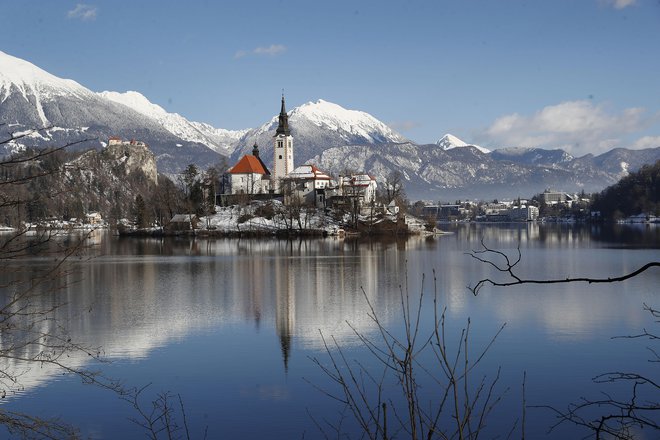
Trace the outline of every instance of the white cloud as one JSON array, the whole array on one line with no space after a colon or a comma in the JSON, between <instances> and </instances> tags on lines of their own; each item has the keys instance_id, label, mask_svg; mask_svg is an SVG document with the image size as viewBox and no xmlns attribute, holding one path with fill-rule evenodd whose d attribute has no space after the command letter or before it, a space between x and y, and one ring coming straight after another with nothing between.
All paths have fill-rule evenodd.
<instances>
[{"instance_id":1,"label":"white cloud","mask_svg":"<svg viewBox=\"0 0 660 440\"><path fill-rule=\"evenodd\" d=\"M254 49L253 53L258 55L262 55L275 56L280 54L286 51L286 46L279 44L274 44L267 47L259 47Z\"/></svg>"},{"instance_id":2,"label":"white cloud","mask_svg":"<svg viewBox=\"0 0 660 440\"><path fill-rule=\"evenodd\" d=\"M656 117L647 117L645 109L635 107L626 109L618 113L612 112L604 105L598 105L586 100L564 102L556 105L547 106L532 115L509 114L498 118L485 130L480 133L478 137L483 144L493 147L515 146L553 148L561 148L574 154L596 153L620 146L622 137L640 130Z\"/></svg>"},{"instance_id":3,"label":"white cloud","mask_svg":"<svg viewBox=\"0 0 660 440\"><path fill-rule=\"evenodd\" d=\"M605 3L612 6L616 9L623 9L627 7L635 5L637 2L637 0L605 0Z\"/></svg>"},{"instance_id":4,"label":"white cloud","mask_svg":"<svg viewBox=\"0 0 660 440\"><path fill-rule=\"evenodd\" d=\"M272 57L277 56L283 53L287 50L286 46L279 44L273 44L266 47L258 47L250 51L242 50L237 51L234 55L234 59L239 59L245 57L249 55L262 56L270 56Z\"/></svg>"},{"instance_id":5,"label":"white cloud","mask_svg":"<svg viewBox=\"0 0 660 440\"><path fill-rule=\"evenodd\" d=\"M98 8L94 6L78 3L75 8L67 12L67 17L71 19L79 19L83 21L90 21L95 20L97 16L97 12Z\"/></svg>"},{"instance_id":6,"label":"white cloud","mask_svg":"<svg viewBox=\"0 0 660 440\"><path fill-rule=\"evenodd\" d=\"M631 148L636 149L640 149L660 147L660 136L644 136L633 143Z\"/></svg>"}]
</instances>

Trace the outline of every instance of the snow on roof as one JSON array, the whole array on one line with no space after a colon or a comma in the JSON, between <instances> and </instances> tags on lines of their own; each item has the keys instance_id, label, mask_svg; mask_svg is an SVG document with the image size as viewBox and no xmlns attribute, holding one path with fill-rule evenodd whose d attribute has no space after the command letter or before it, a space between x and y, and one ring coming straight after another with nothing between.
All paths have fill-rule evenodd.
<instances>
[{"instance_id":1,"label":"snow on roof","mask_svg":"<svg viewBox=\"0 0 660 440\"><path fill-rule=\"evenodd\" d=\"M345 176L341 176L340 178L343 185L361 186L365 186L369 185L371 181L375 181L376 179L368 174L354 174L356 175Z\"/></svg>"},{"instance_id":2,"label":"snow on roof","mask_svg":"<svg viewBox=\"0 0 660 440\"><path fill-rule=\"evenodd\" d=\"M256 157L252 155L244 155L242 159L233 167L231 169L228 173L235 174L248 174L252 173L265 175L270 174L265 168L260 160Z\"/></svg>"},{"instance_id":3,"label":"snow on roof","mask_svg":"<svg viewBox=\"0 0 660 440\"><path fill-rule=\"evenodd\" d=\"M330 176L325 173L312 164L306 164L308 165L303 165L296 168L290 173L286 176L289 178L296 179L304 179L327 180L331 180Z\"/></svg>"},{"instance_id":4,"label":"snow on roof","mask_svg":"<svg viewBox=\"0 0 660 440\"><path fill-rule=\"evenodd\" d=\"M357 181L365 181L367 182L372 180L376 180L374 177L368 174L356 174L358 175L354 175L350 176L351 179Z\"/></svg>"}]
</instances>

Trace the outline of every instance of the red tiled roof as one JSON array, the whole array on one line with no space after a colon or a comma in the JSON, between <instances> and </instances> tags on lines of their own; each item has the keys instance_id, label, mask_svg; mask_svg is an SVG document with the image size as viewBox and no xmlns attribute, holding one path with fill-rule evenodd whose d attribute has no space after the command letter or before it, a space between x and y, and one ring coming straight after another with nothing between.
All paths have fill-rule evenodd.
<instances>
[{"instance_id":1,"label":"red tiled roof","mask_svg":"<svg viewBox=\"0 0 660 440\"><path fill-rule=\"evenodd\" d=\"M250 155L245 155L229 172L232 174L244 174L253 173L265 175L269 173L264 167L257 157Z\"/></svg>"}]
</instances>

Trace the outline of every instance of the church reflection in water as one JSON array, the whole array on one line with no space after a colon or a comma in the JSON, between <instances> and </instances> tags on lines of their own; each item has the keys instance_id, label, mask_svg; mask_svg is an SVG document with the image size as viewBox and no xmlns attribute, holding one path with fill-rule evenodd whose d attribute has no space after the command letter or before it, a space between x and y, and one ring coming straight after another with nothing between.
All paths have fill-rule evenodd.
<instances>
[{"instance_id":1,"label":"church reflection in water","mask_svg":"<svg viewBox=\"0 0 660 440\"><path fill-rule=\"evenodd\" d=\"M422 243L414 240L398 241L359 242L330 239L300 240L118 240L109 236L94 243L95 248L87 252L94 258L75 258L61 280L63 287L55 292L63 305L56 310L56 321L66 326L71 338L92 347L102 347L104 356L110 359L138 359L147 357L153 349L184 338L198 330L251 322L260 330L273 329L280 341L284 369L287 370L294 343L310 349L322 349L319 331L347 345L355 343L356 339L346 322L365 334L374 330L363 291L384 321L399 307L399 276L405 272L407 250ZM55 369L34 368L25 371L21 378L22 389L31 389L58 373ZM44 269L43 261L20 262L24 269L17 276L28 279ZM69 361L72 366L84 366L89 360L85 355L73 353ZM4 359L3 371L23 371L20 362ZM45 294L34 297L46 308L53 295ZM53 286L45 284L42 288L46 293Z\"/></svg>"},{"instance_id":2,"label":"church reflection in water","mask_svg":"<svg viewBox=\"0 0 660 440\"><path fill-rule=\"evenodd\" d=\"M273 332L276 363L280 348L284 372L291 368L294 350L323 351L321 335L334 337L343 347L358 346L360 342L347 322L367 337L377 335L367 299L384 326L401 326L401 293L408 284L410 294L417 295L422 289L420 275L426 273L424 292L433 291L431 273L436 270L439 300L454 317L480 316L483 322L508 322L530 327L552 339L590 335L611 324L611 301L643 292L646 285L633 283L614 287L599 287L596 293L580 285L541 295L542 289L536 287L529 295L524 288L482 294L475 300L465 286L491 274L490 268L465 256L465 252L479 247L482 238L494 248L513 253L519 245L523 250L525 270L548 277L562 276L567 270L597 276L629 271L652 257L653 250L624 251L595 243L607 234L583 229L534 225L501 226L464 225L455 229L455 234L439 238L380 239L373 241L325 239L302 240L252 239L121 239L107 235L95 237L85 255L71 259L65 272L55 281L37 287L32 304L45 310L57 303L56 320L45 320L40 331L53 331L58 323L65 326L71 339L92 347L100 347L108 359L144 359L154 351L197 334L239 330L247 344L253 344L257 334ZM0 273L0 297L10 298L11 279L29 282L54 264L51 258L34 257L8 262ZM17 361L5 357L0 360L0 370L20 373L21 386L28 390L47 381L58 372L48 367L27 369ZM636 329L645 316L639 307L625 315L617 314L619 325L622 318ZM73 367L87 365L90 360L85 354L73 353L67 362ZM0 341L0 349L16 342L4 332ZM35 356L27 345L21 357ZM648 234L640 236L639 241L648 241Z\"/></svg>"}]
</instances>

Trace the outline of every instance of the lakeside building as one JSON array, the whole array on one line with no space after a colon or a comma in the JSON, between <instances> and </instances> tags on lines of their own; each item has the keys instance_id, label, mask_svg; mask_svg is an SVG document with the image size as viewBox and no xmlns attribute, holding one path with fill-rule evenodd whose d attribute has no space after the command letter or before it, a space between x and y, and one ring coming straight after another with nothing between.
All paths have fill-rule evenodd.
<instances>
[{"instance_id":1,"label":"lakeside building","mask_svg":"<svg viewBox=\"0 0 660 440\"><path fill-rule=\"evenodd\" d=\"M358 173L339 177L338 181L333 180L331 176L312 164L307 164L294 168L294 146L286 108L284 95L282 95L278 124L273 139L273 167L271 173L260 157L258 146L255 144L251 155L245 154L223 177L223 190L219 199L222 205L232 204L240 196L247 196L253 199L283 198L284 205L299 201L306 205L326 208L330 204L332 199L341 204L341 198L345 201L350 199L352 205L362 209L375 204L377 185L375 178L365 173Z\"/></svg>"},{"instance_id":2,"label":"lakeside building","mask_svg":"<svg viewBox=\"0 0 660 440\"><path fill-rule=\"evenodd\" d=\"M562 192L549 189L547 189L541 194L541 198L543 202L549 205L558 204L567 204L569 208L574 201L578 200L577 196Z\"/></svg>"},{"instance_id":3,"label":"lakeside building","mask_svg":"<svg viewBox=\"0 0 660 440\"><path fill-rule=\"evenodd\" d=\"M521 206L514 206L510 208L509 212L509 218L513 221L536 221L539 216L539 208L535 206L527 205L523 205Z\"/></svg>"}]
</instances>

